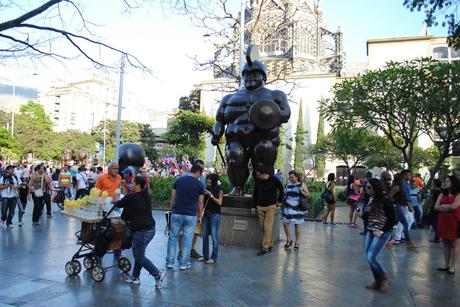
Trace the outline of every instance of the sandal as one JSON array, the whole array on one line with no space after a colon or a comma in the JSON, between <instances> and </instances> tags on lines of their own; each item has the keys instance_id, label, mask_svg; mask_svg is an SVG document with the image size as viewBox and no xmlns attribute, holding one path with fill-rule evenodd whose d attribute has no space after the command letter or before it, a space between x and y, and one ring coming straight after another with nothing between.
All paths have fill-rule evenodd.
<instances>
[{"instance_id":1,"label":"sandal","mask_svg":"<svg viewBox=\"0 0 460 307\"><path fill-rule=\"evenodd\" d=\"M284 246L285 249L288 249L292 246L293 242L292 240L291 240L287 242Z\"/></svg>"},{"instance_id":2,"label":"sandal","mask_svg":"<svg viewBox=\"0 0 460 307\"><path fill-rule=\"evenodd\" d=\"M296 242L294 246L294 250L298 251L300 247L300 244Z\"/></svg>"}]
</instances>

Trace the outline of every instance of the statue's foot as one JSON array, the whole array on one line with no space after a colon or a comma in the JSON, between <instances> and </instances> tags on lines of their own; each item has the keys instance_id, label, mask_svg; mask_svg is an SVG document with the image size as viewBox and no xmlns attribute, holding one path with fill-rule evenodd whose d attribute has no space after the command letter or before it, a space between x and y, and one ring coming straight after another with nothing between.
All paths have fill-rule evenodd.
<instances>
[{"instance_id":1,"label":"statue's foot","mask_svg":"<svg viewBox=\"0 0 460 307\"><path fill-rule=\"evenodd\" d=\"M243 189L240 187L234 187L230 193L227 195L232 196L244 196Z\"/></svg>"}]
</instances>

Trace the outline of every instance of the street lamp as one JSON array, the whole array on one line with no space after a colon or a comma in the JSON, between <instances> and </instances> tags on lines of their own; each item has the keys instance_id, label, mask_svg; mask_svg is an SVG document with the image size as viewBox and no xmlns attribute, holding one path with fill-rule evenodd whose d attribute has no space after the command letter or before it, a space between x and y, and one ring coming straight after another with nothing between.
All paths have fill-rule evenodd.
<instances>
[{"instance_id":1,"label":"street lamp","mask_svg":"<svg viewBox=\"0 0 460 307\"><path fill-rule=\"evenodd\" d=\"M13 105L11 117L11 137L14 137L14 130L15 112L14 107L16 92L16 86L17 80L22 79L29 75L30 74L27 74L13 80L9 80L12 82L12 98L13 102L12 105ZM33 73L32 76L34 76L38 75L38 73Z\"/></svg>"}]
</instances>

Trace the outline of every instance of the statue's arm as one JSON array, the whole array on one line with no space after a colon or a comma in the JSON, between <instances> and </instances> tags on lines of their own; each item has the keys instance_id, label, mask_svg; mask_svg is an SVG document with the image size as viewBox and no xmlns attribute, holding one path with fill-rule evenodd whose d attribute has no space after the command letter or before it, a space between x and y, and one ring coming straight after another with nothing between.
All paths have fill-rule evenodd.
<instances>
[{"instance_id":1,"label":"statue's arm","mask_svg":"<svg viewBox=\"0 0 460 307\"><path fill-rule=\"evenodd\" d=\"M217 145L218 144L220 139L224 133L225 129L224 113L227 102L231 96L232 95L226 95L222 100L217 111L216 116L216 122L213 128L213 136L211 141L213 145Z\"/></svg>"},{"instance_id":2,"label":"statue's arm","mask_svg":"<svg viewBox=\"0 0 460 307\"><path fill-rule=\"evenodd\" d=\"M285 93L281 91L277 90L275 90L273 94L274 98L274 99L278 104L280 108L281 114L281 122L284 123L288 122L289 119L291 114L290 105L289 107L288 99Z\"/></svg>"}]
</instances>

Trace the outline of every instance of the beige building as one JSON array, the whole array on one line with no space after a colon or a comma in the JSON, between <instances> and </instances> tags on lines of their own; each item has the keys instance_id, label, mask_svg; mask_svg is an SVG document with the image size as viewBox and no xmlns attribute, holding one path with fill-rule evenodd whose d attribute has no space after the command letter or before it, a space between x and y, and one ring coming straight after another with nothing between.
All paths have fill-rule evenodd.
<instances>
[{"instance_id":1,"label":"beige building","mask_svg":"<svg viewBox=\"0 0 460 307\"><path fill-rule=\"evenodd\" d=\"M417 58L426 57L431 57L443 61L451 61L460 59L460 51L447 46L446 37L437 37L429 35L424 35L420 36L401 37L393 38L373 39L367 40L368 69L373 70L383 67L388 61L395 61L400 62Z\"/></svg>"},{"instance_id":2,"label":"beige building","mask_svg":"<svg viewBox=\"0 0 460 307\"><path fill-rule=\"evenodd\" d=\"M89 132L101 122L105 119L116 120L118 111L118 84L113 80L94 77L87 79L68 83L56 84L40 92L38 100L44 107L46 112L50 117L53 123L53 127L55 131L63 131L71 129L75 129L85 132ZM131 92L124 90L123 96L122 119L135 122L149 124L155 128L166 128L167 120L167 112L163 112L152 109L138 102L138 98Z\"/></svg>"}]
</instances>

